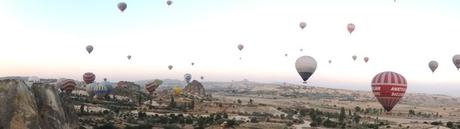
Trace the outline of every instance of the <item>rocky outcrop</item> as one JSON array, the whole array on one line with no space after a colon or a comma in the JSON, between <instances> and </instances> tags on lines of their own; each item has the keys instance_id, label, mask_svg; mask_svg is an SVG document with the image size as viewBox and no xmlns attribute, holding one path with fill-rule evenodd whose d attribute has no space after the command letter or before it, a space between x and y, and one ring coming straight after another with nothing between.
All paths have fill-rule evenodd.
<instances>
[{"instance_id":1,"label":"rocky outcrop","mask_svg":"<svg viewBox=\"0 0 460 129\"><path fill-rule=\"evenodd\" d=\"M0 129L75 129L79 127L78 117L75 112L69 98L67 96L58 94L58 90L53 85L42 83L34 83L30 89L23 80L17 79L5 79L0 81Z\"/></svg>"},{"instance_id":2,"label":"rocky outcrop","mask_svg":"<svg viewBox=\"0 0 460 129\"><path fill-rule=\"evenodd\" d=\"M194 80L186 86L183 90L184 93L189 94L201 96L205 96L206 95L205 92L204 86L199 82L195 80Z\"/></svg>"}]
</instances>

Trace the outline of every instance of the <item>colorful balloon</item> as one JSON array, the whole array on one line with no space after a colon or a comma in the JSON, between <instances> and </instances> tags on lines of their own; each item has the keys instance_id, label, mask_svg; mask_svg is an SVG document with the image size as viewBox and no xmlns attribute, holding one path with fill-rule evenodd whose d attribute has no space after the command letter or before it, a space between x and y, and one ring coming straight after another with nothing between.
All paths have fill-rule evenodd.
<instances>
[{"instance_id":1,"label":"colorful balloon","mask_svg":"<svg viewBox=\"0 0 460 129\"><path fill-rule=\"evenodd\" d=\"M369 60L369 57L364 57L364 59L363 59L366 64Z\"/></svg>"},{"instance_id":2,"label":"colorful balloon","mask_svg":"<svg viewBox=\"0 0 460 129\"><path fill-rule=\"evenodd\" d=\"M127 4L124 2L120 2L120 4L119 2L117 6L118 8L121 12L125 12L123 11L127 8Z\"/></svg>"},{"instance_id":3,"label":"colorful balloon","mask_svg":"<svg viewBox=\"0 0 460 129\"><path fill-rule=\"evenodd\" d=\"M61 91L65 92L66 94L70 94L75 88L77 84L76 83L74 80L70 79L66 79L64 80L59 83Z\"/></svg>"},{"instance_id":4,"label":"colorful balloon","mask_svg":"<svg viewBox=\"0 0 460 129\"><path fill-rule=\"evenodd\" d=\"M391 111L393 108L400 100L404 95L406 91L407 87L407 82L405 78L401 75L395 72L387 71L376 74L374 77L371 84L372 86L372 90L375 96L380 103L386 111Z\"/></svg>"},{"instance_id":5,"label":"colorful balloon","mask_svg":"<svg viewBox=\"0 0 460 129\"><path fill-rule=\"evenodd\" d=\"M105 96L109 94L109 88L107 86L99 84L100 85L95 86L94 89L95 95L97 95L99 97Z\"/></svg>"},{"instance_id":6,"label":"colorful balloon","mask_svg":"<svg viewBox=\"0 0 460 129\"><path fill-rule=\"evenodd\" d=\"M104 78L104 80L101 85L105 86L105 88L106 86L108 90L108 94L110 94L112 92L113 88L112 84L106 80L108 79L106 78Z\"/></svg>"},{"instance_id":7,"label":"colorful balloon","mask_svg":"<svg viewBox=\"0 0 460 129\"><path fill-rule=\"evenodd\" d=\"M434 72L437 68L438 66L438 62L436 61L430 61L428 65L430 69L432 72L433 74Z\"/></svg>"},{"instance_id":8,"label":"colorful balloon","mask_svg":"<svg viewBox=\"0 0 460 129\"><path fill-rule=\"evenodd\" d=\"M300 57L296 60L295 65L297 71L303 80L305 84L306 82L315 71L317 66L317 62L316 61L313 57L309 56L304 56Z\"/></svg>"},{"instance_id":9,"label":"colorful balloon","mask_svg":"<svg viewBox=\"0 0 460 129\"><path fill-rule=\"evenodd\" d=\"M456 66L457 70L459 70L460 68L460 55L456 54L458 55L454 55L452 59L455 66Z\"/></svg>"},{"instance_id":10,"label":"colorful balloon","mask_svg":"<svg viewBox=\"0 0 460 129\"><path fill-rule=\"evenodd\" d=\"M192 77L191 74L187 73L184 75L185 82L186 81L188 83L189 83Z\"/></svg>"},{"instance_id":11,"label":"colorful balloon","mask_svg":"<svg viewBox=\"0 0 460 129\"><path fill-rule=\"evenodd\" d=\"M93 46L92 45L88 45L87 47L86 45L86 49L89 54L91 54L91 53L93 50Z\"/></svg>"},{"instance_id":12,"label":"colorful balloon","mask_svg":"<svg viewBox=\"0 0 460 129\"><path fill-rule=\"evenodd\" d=\"M305 28L307 24L304 22L300 22L299 25L300 28L303 29Z\"/></svg>"},{"instance_id":13,"label":"colorful balloon","mask_svg":"<svg viewBox=\"0 0 460 129\"><path fill-rule=\"evenodd\" d=\"M88 84L93 83L96 78L95 74L94 74L90 72L86 72L85 74L84 72L83 79L86 84Z\"/></svg>"},{"instance_id":14,"label":"colorful balloon","mask_svg":"<svg viewBox=\"0 0 460 129\"><path fill-rule=\"evenodd\" d=\"M350 34L355 30L355 25L353 23L350 23L347 25L347 29Z\"/></svg>"},{"instance_id":15,"label":"colorful balloon","mask_svg":"<svg viewBox=\"0 0 460 129\"><path fill-rule=\"evenodd\" d=\"M150 82L145 85L146 90L151 94L163 83L163 81L158 79L154 79L156 80Z\"/></svg>"}]
</instances>

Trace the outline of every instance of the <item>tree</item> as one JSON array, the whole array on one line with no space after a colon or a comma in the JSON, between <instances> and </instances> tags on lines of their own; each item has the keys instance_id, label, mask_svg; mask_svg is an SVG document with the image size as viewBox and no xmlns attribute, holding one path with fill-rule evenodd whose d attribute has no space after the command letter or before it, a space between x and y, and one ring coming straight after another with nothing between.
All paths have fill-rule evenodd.
<instances>
[{"instance_id":1,"label":"tree","mask_svg":"<svg viewBox=\"0 0 460 129\"><path fill-rule=\"evenodd\" d=\"M239 98L237 101L240 106L242 102Z\"/></svg>"},{"instance_id":2,"label":"tree","mask_svg":"<svg viewBox=\"0 0 460 129\"><path fill-rule=\"evenodd\" d=\"M171 96L170 105L168 105L172 108L175 108L176 107L176 103L173 96Z\"/></svg>"},{"instance_id":3,"label":"tree","mask_svg":"<svg viewBox=\"0 0 460 129\"><path fill-rule=\"evenodd\" d=\"M84 106L83 103L80 107L80 113L84 113L85 111L84 110Z\"/></svg>"},{"instance_id":4,"label":"tree","mask_svg":"<svg viewBox=\"0 0 460 129\"><path fill-rule=\"evenodd\" d=\"M189 106L189 108L193 110L195 105L195 101L194 98Z\"/></svg>"},{"instance_id":5,"label":"tree","mask_svg":"<svg viewBox=\"0 0 460 129\"><path fill-rule=\"evenodd\" d=\"M359 124L361 116L360 116L355 112L353 115L353 121L357 124Z\"/></svg>"},{"instance_id":6,"label":"tree","mask_svg":"<svg viewBox=\"0 0 460 129\"><path fill-rule=\"evenodd\" d=\"M449 121L448 121L446 126L450 128L453 128L454 127L453 122Z\"/></svg>"},{"instance_id":7,"label":"tree","mask_svg":"<svg viewBox=\"0 0 460 129\"><path fill-rule=\"evenodd\" d=\"M340 123L344 123L344 120L346 116L345 113L345 108L343 107L341 107L339 117L338 119Z\"/></svg>"},{"instance_id":8,"label":"tree","mask_svg":"<svg viewBox=\"0 0 460 129\"><path fill-rule=\"evenodd\" d=\"M361 112L361 108L358 106L355 107L355 112Z\"/></svg>"}]
</instances>

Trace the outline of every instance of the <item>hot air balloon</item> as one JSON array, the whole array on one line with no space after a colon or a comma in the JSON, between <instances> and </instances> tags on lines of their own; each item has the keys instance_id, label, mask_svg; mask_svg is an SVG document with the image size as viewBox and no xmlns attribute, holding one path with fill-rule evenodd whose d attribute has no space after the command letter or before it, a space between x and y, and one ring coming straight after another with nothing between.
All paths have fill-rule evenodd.
<instances>
[{"instance_id":1,"label":"hot air balloon","mask_svg":"<svg viewBox=\"0 0 460 129\"><path fill-rule=\"evenodd\" d=\"M173 91L173 95L176 96L180 95L182 93L182 89L180 87L176 86L177 87L174 87Z\"/></svg>"},{"instance_id":2,"label":"hot air balloon","mask_svg":"<svg viewBox=\"0 0 460 129\"><path fill-rule=\"evenodd\" d=\"M90 98L93 98L95 95L95 90L94 90L97 85L94 83L90 83L92 84L87 84L86 86L86 90Z\"/></svg>"},{"instance_id":3,"label":"hot air balloon","mask_svg":"<svg viewBox=\"0 0 460 129\"><path fill-rule=\"evenodd\" d=\"M241 44L240 45L239 43L238 48L241 52L244 47L242 44Z\"/></svg>"},{"instance_id":4,"label":"hot air balloon","mask_svg":"<svg viewBox=\"0 0 460 129\"><path fill-rule=\"evenodd\" d=\"M170 70L172 70L173 66L171 65L169 65L168 68Z\"/></svg>"},{"instance_id":5,"label":"hot air balloon","mask_svg":"<svg viewBox=\"0 0 460 129\"><path fill-rule=\"evenodd\" d=\"M307 24L304 22L300 22L299 25L300 28L303 29L305 28Z\"/></svg>"},{"instance_id":6,"label":"hot air balloon","mask_svg":"<svg viewBox=\"0 0 460 129\"><path fill-rule=\"evenodd\" d=\"M316 61L313 57L309 56L304 56L300 57L296 60L295 65L297 71L303 80L305 84L306 82L315 71L317 66L317 62Z\"/></svg>"},{"instance_id":7,"label":"hot air balloon","mask_svg":"<svg viewBox=\"0 0 460 129\"><path fill-rule=\"evenodd\" d=\"M376 74L374 77L371 84L372 86L372 90L375 96L380 103L386 111L391 111L393 108L400 100L404 95L406 91L407 87L407 82L405 78L401 75L395 72L387 71Z\"/></svg>"},{"instance_id":8,"label":"hot air balloon","mask_svg":"<svg viewBox=\"0 0 460 129\"><path fill-rule=\"evenodd\" d=\"M301 48L300 51L301 52L304 50Z\"/></svg>"},{"instance_id":9,"label":"hot air balloon","mask_svg":"<svg viewBox=\"0 0 460 129\"><path fill-rule=\"evenodd\" d=\"M117 84L116 88L128 88L128 83L125 81L119 81Z\"/></svg>"},{"instance_id":10,"label":"hot air balloon","mask_svg":"<svg viewBox=\"0 0 460 129\"><path fill-rule=\"evenodd\" d=\"M192 62L191 65L194 66L194 62Z\"/></svg>"},{"instance_id":11,"label":"hot air balloon","mask_svg":"<svg viewBox=\"0 0 460 129\"><path fill-rule=\"evenodd\" d=\"M288 55L286 52L285 56L287 57Z\"/></svg>"},{"instance_id":12,"label":"hot air balloon","mask_svg":"<svg viewBox=\"0 0 460 129\"><path fill-rule=\"evenodd\" d=\"M363 59L366 64L369 60L369 57L364 57Z\"/></svg>"},{"instance_id":13,"label":"hot air balloon","mask_svg":"<svg viewBox=\"0 0 460 129\"><path fill-rule=\"evenodd\" d=\"M97 97L101 97L105 96L109 94L109 88L107 86L99 84L100 85L95 86L94 89L95 95L97 95Z\"/></svg>"},{"instance_id":14,"label":"hot air balloon","mask_svg":"<svg viewBox=\"0 0 460 129\"><path fill-rule=\"evenodd\" d=\"M75 88L77 84L76 83L74 80L70 79L66 79L64 80L60 82L59 81L59 86L61 90L62 91L66 93L66 94L70 94Z\"/></svg>"},{"instance_id":15,"label":"hot air balloon","mask_svg":"<svg viewBox=\"0 0 460 129\"><path fill-rule=\"evenodd\" d=\"M106 87L107 87L108 93L108 94L112 92L113 88L113 87L111 83L107 81L107 78L104 78L104 81L100 84L102 85Z\"/></svg>"},{"instance_id":16,"label":"hot air balloon","mask_svg":"<svg viewBox=\"0 0 460 129\"><path fill-rule=\"evenodd\" d=\"M127 8L127 4L124 2L120 2L120 4L119 2L117 6L118 8L121 12L125 12L123 11Z\"/></svg>"},{"instance_id":17,"label":"hot air balloon","mask_svg":"<svg viewBox=\"0 0 460 129\"><path fill-rule=\"evenodd\" d=\"M358 58L357 57L356 55L353 55L352 58L354 61Z\"/></svg>"},{"instance_id":18,"label":"hot air balloon","mask_svg":"<svg viewBox=\"0 0 460 129\"><path fill-rule=\"evenodd\" d=\"M350 23L347 25L347 29L350 34L354 31L355 27L356 26L352 23Z\"/></svg>"},{"instance_id":19,"label":"hot air balloon","mask_svg":"<svg viewBox=\"0 0 460 129\"><path fill-rule=\"evenodd\" d=\"M332 62L331 60L328 61L330 65Z\"/></svg>"},{"instance_id":20,"label":"hot air balloon","mask_svg":"<svg viewBox=\"0 0 460 129\"><path fill-rule=\"evenodd\" d=\"M191 74L187 73L184 75L185 82L186 81L188 83L189 83L192 77Z\"/></svg>"},{"instance_id":21,"label":"hot air balloon","mask_svg":"<svg viewBox=\"0 0 460 129\"><path fill-rule=\"evenodd\" d=\"M167 0L166 2L169 7L172 3L172 1L171 0Z\"/></svg>"},{"instance_id":22,"label":"hot air balloon","mask_svg":"<svg viewBox=\"0 0 460 129\"><path fill-rule=\"evenodd\" d=\"M199 78L202 80L205 78L202 76Z\"/></svg>"},{"instance_id":23,"label":"hot air balloon","mask_svg":"<svg viewBox=\"0 0 460 129\"><path fill-rule=\"evenodd\" d=\"M83 79L86 84L88 84L93 83L96 77L95 74L94 74L90 72L86 72L85 74L84 72Z\"/></svg>"},{"instance_id":24,"label":"hot air balloon","mask_svg":"<svg viewBox=\"0 0 460 129\"><path fill-rule=\"evenodd\" d=\"M129 55L127 57L129 61L131 59L131 55Z\"/></svg>"},{"instance_id":25,"label":"hot air balloon","mask_svg":"<svg viewBox=\"0 0 460 129\"><path fill-rule=\"evenodd\" d=\"M435 73L433 72L437 69L438 65L438 62L436 61L430 61L428 65L432 72Z\"/></svg>"},{"instance_id":26,"label":"hot air balloon","mask_svg":"<svg viewBox=\"0 0 460 129\"><path fill-rule=\"evenodd\" d=\"M454 55L452 59L455 66L456 66L457 70L459 70L460 68L460 55L456 54L458 55Z\"/></svg>"},{"instance_id":27,"label":"hot air balloon","mask_svg":"<svg viewBox=\"0 0 460 129\"><path fill-rule=\"evenodd\" d=\"M86 49L89 54L93 51L93 46L92 45L88 45L87 47L86 45Z\"/></svg>"},{"instance_id":28,"label":"hot air balloon","mask_svg":"<svg viewBox=\"0 0 460 129\"><path fill-rule=\"evenodd\" d=\"M158 79L154 79L156 80L150 82L145 85L146 90L151 94L163 83L163 81Z\"/></svg>"}]
</instances>

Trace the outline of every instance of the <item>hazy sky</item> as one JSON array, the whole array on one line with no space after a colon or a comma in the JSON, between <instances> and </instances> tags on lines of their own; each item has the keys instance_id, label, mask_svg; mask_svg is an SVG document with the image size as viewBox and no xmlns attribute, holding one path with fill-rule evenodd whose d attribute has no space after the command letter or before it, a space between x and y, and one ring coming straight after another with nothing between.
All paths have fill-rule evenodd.
<instances>
[{"instance_id":1,"label":"hazy sky","mask_svg":"<svg viewBox=\"0 0 460 129\"><path fill-rule=\"evenodd\" d=\"M397 72L405 76L409 84L408 92L423 92L456 95L460 90L460 73L452 63L452 56L460 52L460 0L399 0L395 3L391 0L173 0L173 4L168 7L165 0L125 0L128 6L123 14L116 7L119 0L4 0L0 3L0 76L29 76L33 75L45 78L71 78L80 80L83 73L89 71L96 73L98 82L105 76L111 81L162 78L182 79L184 73L191 73L195 79L203 75L207 81L225 81L246 79L262 82L287 82L299 84L302 82L294 67L295 60L302 55L312 55L318 62L318 67L315 73L309 80L310 85L350 89L370 90L370 83L373 76L380 72L389 70ZM433 75L427 65L430 60L439 61L439 67ZM350 21L356 25L355 31L350 35L345 28ZM92 55L86 52L85 47L90 44L95 47ZM303 31L299 27L300 21L305 21L308 25ZM244 44L245 48L240 52L237 48L237 44ZM366 64L361 59L367 55L371 60ZM354 53L359 57L355 63L351 57ZM174 66L172 72L166 68L169 64ZM126 55L132 55L132 60L127 60ZM195 62L195 66L191 67L190 62ZM328 64L328 59L332 59L332 64ZM289 57L283 57L286 52Z\"/></svg>"}]
</instances>

